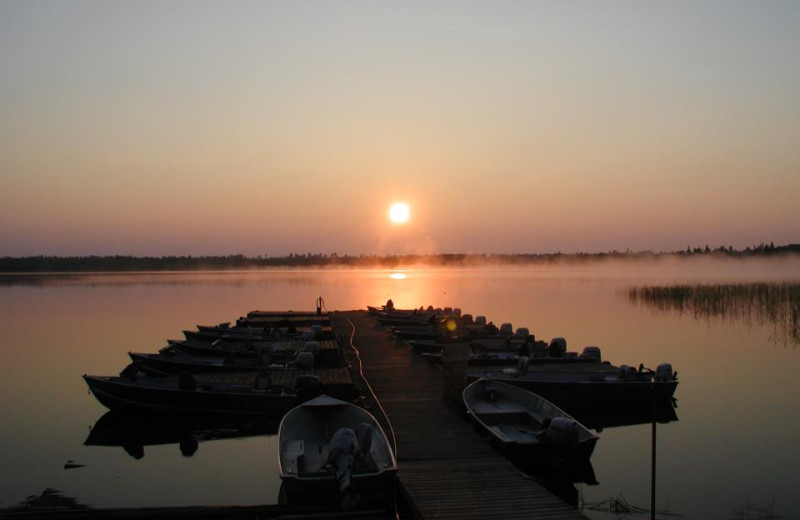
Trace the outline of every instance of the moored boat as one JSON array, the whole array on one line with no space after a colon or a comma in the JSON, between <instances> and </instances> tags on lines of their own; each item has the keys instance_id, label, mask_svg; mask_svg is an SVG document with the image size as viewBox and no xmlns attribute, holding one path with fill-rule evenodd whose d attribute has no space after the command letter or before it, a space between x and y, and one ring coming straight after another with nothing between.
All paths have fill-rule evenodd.
<instances>
[{"instance_id":1,"label":"moored boat","mask_svg":"<svg viewBox=\"0 0 800 520\"><path fill-rule=\"evenodd\" d=\"M664 403L671 400L677 387L677 372L673 372L671 365L661 364L655 372L645 369L640 365L639 369L623 365L617 369L607 366L599 370L587 370L553 369L551 365L529 366L522 361L517 368L508 368L500 370L469 370L467 374L468 382L486 378L516 386L535 393L561 407L600 405L624 405L646 402Z\"/></svg>"},{"instance_id":2,"label":"moored boat","mask_svg":"<svg viewBox=\"0 0 800 520\"><path fill-rule=\"evenodd\" d=\"M479 379L466 387L462 395L464 404L478 427L490 435L495 443L508 458L524 464L549 460L550 455L555 454L566 461L580 461L590 458L599 437L582 425L572 417L552 403L533 393L511 385L489 379Z\"/></svg>"},{"instance_id":3,"label":"moored boat","mask_svg":"<svg viewBox=\"0 0 800 520\"><path fill-rule=\"evenodd\" d=\"M395 456L384 431L373 416L361 407L323 395L298 406L286 414L280 424L278 434L278 461L280 474L289 502L309 500L340 503L344 506L352 506L357 498L363 502L390 497L393 492L397 466Z\"/></svg>"},{"instance_id":4,"label":"moored boat","mask_svg":"<svg viewBox=\"0 0 800 520\"><path fill-rule=\"evenodd\" d=\"M198 356L185 353L177 350L167 350L158 354L150 353L128 353L133 362L139 364L141 370L146 374L157 377L186 371L191 372L230 372L255 371L269 367L279 363L284 365L296 359L296 354L283 359L275 356L266 355L263 359L258 357L230 355L226 357L218 356Z\"/></svg>"},{"instance_id":5,"label":"moored boat","mask_svg":"<svg viewBox=\"0 0 800 520\"><path fill-rule=\"evenodd\" d=\"M219 374L203 377L186 373L162 378L149 377L136 373L129 374L124 371L122 376L82 376L99 403L114 411L169 415L245 417L253 416L279 418L303 400L321 392L321 384L318 377L308 376L296 378L294 387L273 385L269 374L258 372L241 373L239 378L231 374Z\"/></svg>"},{"instance_id":6,"label":"moored boat","mask_svg":"<svg viewBox=\"0 0 800 520\"><path fill-rule=\"evenodd\" d=\"M299 352L312 352L314 359L314 366L339 367L344 365L344 358L338 342L333 340L310 341L301 339L287 339L267 342L245 342L241 343L220 341L186 340L167 340L169 347L162 348L159 353L168 356L173 352L180 351L194 356L234 358L241 360L248 358L260 360L263 364L268 364L274 361L282 363L295 358Z\"/></svg>"}]
</instances>

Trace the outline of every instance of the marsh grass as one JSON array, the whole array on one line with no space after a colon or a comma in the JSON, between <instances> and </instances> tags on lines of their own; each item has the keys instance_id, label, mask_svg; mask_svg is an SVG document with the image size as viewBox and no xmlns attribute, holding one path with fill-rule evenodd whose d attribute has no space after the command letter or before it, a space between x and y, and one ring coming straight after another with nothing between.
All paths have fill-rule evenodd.
<instances>
[{"instance_id":1,"label":"marsh grass","mask_svg":"<svg viewBox=\"0 0 800 520\"><path fill-rule=\"evenodd\" d=\"M730 516L731 520L776 520L785 518L778 513L774 506L774 501L772 501L764 506L759 506L748 502L734 508Z\"/></svg>"},{"instance_id":2,"label":"marsh grass","mask_svg":"<svg viewBox=\"0 0 800 520\"><path fill-rule=\"evenodd\" d=\"M631 302L648 306L659 311L675 311L681 314L690 314L697 319L722 318L752 324L772 324L774 328L773 342L796 345L800 343L800 283L744 283L742 284L715 284L652 286L632 288L628 290L628 297Z\"/></svg>"}]
</instances>

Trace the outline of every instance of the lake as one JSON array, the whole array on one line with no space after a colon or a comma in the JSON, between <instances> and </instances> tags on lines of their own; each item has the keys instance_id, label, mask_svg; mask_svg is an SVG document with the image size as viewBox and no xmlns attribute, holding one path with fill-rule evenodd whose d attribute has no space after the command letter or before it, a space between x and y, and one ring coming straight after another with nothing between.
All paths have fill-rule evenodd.
<instances>
[{"instance_id":1,"label":"lake","mask_svg":"<svg viewBox=\"0 0 800 520\"><path fill-rule=\"evenodd\" d=\"M800 281L800 259L776 260L624 263L613 262L509 268L489 267L456 269L360 270L343 269L4 276L0 280L0 325L4 375L0 382L0 404L5 415L0 428L0 507L8 507L52 487L84 504L100 507L267 504L277 502L276 439L270 427L255 428L244 437L226 438L225 432L212 432L193 446L182 443L181 431L143 446L88 446L83 443L106 410L88 393L81 374L116 375L128 362L127 351L155 352L187 328L233 320L251 310L311 310L320 295L329 310L364 309L392 298L397 307L452 306L493 321L527 327L541 340L563 335L570 350L599 345L604 359L616 364L655 366L668 361L679 373L677 420L657 426L657 509L688 518L753 518L773 512L784 518L800 518L795 472L800 466L800 378L800 349L785 320L771 313L698 312L690 306L630 298L630 289L647 285ZM592 461L599 486L578 485L584 514L594 519L620 517L601 508L609 498L647 509L650 498L650 424L603 428ZM64 469L69 460L83 467ZM738 302L747 309L756 303Z\"/></svg>"}]
</instances>

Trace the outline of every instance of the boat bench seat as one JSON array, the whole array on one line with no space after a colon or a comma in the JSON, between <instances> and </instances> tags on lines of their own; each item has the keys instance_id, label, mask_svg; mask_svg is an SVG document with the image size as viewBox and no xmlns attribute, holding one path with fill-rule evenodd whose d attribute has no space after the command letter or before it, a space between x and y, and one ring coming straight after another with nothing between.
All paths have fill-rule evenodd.
<instances>
[{"instance_id":1,"label":"boat bench seat","mask_svg":"<svg viewBox=\"0 0 800 520\"><path fill-rule=\"evenodd\" d=\"M472 405L473 412L477 414L512 414L523 413L528 410L524 407L515 403L505 402L499 403L482 401L484 402L477 402Z\"/></svg>"},{"instance_id":2,"label":"boat bench seat","mask_svg":"<svg viewBox=\"0 0 800 520\"><path fill-rule=\"evenodd\" d=\"M285 457L284 461L287 471L290 473L298 474L298 466L302 465L303 457L305 453L304 442L303 440L295 440L289 442L285 451Z\"/></svg>"}]
</instances>

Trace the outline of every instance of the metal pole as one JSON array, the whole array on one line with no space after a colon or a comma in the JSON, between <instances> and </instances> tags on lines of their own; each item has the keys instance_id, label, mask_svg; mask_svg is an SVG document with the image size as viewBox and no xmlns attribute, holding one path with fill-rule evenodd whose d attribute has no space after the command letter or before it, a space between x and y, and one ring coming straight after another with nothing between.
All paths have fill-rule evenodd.
<instances>
[{"instance_id":1,"label":"metal pole","mask_svg":"<svg viewBox=\"0 0 800 520\"><path fill-rule=\"evenodd\" d=\"M655 507L656 495L656 411L655 388L655 384L651 382L652 410L651 458L651 491L650 516L651 520L655 520L656 516L656 505Z\"/></svg>"}]
</instances>

